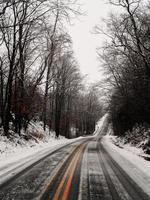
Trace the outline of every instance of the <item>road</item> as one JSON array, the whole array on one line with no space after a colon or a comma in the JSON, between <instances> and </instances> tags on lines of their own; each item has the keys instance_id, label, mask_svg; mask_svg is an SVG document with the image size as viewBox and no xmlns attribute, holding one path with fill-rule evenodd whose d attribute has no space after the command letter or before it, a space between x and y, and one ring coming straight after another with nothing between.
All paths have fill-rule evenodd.
<instances>
[{"instance_id":1,"label":"road","mask_svg":"<svg viewBox=\"0 0 150 200\"><path fill-rule=\"evenodd\" d=\"M71 144L65 146L50 154L21 172L0 186L0 200L62 200L150 200L150 198L132 179L120 166L110 155L104 147L101 142L102 137L105 133L105 128L103 128L93 137L85 138Z\"/></svg>"}]
</instances>

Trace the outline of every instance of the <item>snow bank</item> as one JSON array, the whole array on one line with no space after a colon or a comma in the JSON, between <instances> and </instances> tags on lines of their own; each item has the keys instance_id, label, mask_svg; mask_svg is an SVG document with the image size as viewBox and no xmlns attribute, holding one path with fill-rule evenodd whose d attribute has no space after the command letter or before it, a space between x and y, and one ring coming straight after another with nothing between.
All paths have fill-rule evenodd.
<instances>
[{"instance_id":1,"label":"snow bank","mask_svg":"<svg viewBox=\"0 0 150 200\"><path fill-rule=\"evenodd\" d=\"M29 127L26 133L22 131L20 136L17 134L13 132L12 133L9 139L8 138L4 136L0 136L0 166L1 164L1 159L8 159L13 160L13 158L11 157L17 158L26 154L26 155L38 150L39 149L44 148L50 145L52 146L56 144L62 143L63 141L67 141L67 139L63 137L60 137L59 140L56 140L55 138L55 134L52 132L49 133L48 127L47 127L45 132L43 131L42 124L41 122L37 122L33 123L33 121L29 126Z\"/></svg>"},{"instance_id":2,"label":"snow bank","mask_svg":"<svg viewBox=\"0 0 150 200\"><path fill-rule=\"evenodd\" d=\"M123 136L114 137L112 138L115 145L130 151L134 153L134 154L141 155L145 156L150 157L150 129L140 125L135 125L131 131L127 131ZM111 128L110 127L111 133L113 132Z\"/></svg>"},{"instance_id":3,"label":"snow bank","mask_svg":"<svg viewBox=\"0 0 150 200\"><path fill-rule=\"evenodd\" d=\"M56 140L55 135L53 132L49 132L48 128L44 133L42 127L42 123L38 122L39 123L32 123L29 127L26 135L22 132L21 138L17 135L11 136L10 140L6 137L2 136L0 136L0 185L7 181L8 180L16 174L20 172L29 166L36 162L50 153L68 144L74 142L79 141L84 138L82 137L81 137L73 139L67 139L61 136L57 139ZM30 135L31 136L29 140L24 139L27 138L24 136L28 136Z\"/></svg>"},{"instance_id":4,"label":"snow bank","mask_svg":"<svg viewBox=\"0 0 150 200\"><path fill-rule=\"evenodd\" d=\"M121 146L121 148L117 146L114 144L115 138L116 137L112 136L107 135L103 137L102 143L104 147L118 164L126 171L133 180L139 184L148 195L150 195L150 162L145 160L142 157L138 156L141 153L139 149L135 148L127 147L127 146L123 148Z\"/></svg>"},{"instance_id":5,"label":"snow bank","mask_svg":"<svg viewBox=\"0 0 150 200\"><path fill-rule=\"evenodd\" d=\"M4 137L0 137L0 166L4 165L7 163L15 162L20 159L23 158L24 158L36 153L38 154L41 150L49 148L63 143L66 143L68 140L64 138L62 138L58 140L55 139L50 136L49 137L47 136L46 140L38 140L38 143L33 140L25 141L27 140L22 139L21 138L19 142L19 138L15 138L15 141L9 140L8 138Z\"/></svg>"},{"instance_id":6,"label":"snow bank","mask_svg":"<svg viewBox=\"0 0 150 200\"><path fill-rule=\"evenodd\" d=\"M55 139L55 134L52 132L49 133L48 127L45 132L43 131L42 124L41 122L32 122L29 126L29 127L26 134L22 130L21 136L12 132L12 134L8 140L8 138L4 136L0 136L0 177L2 180L2 175L9 172L11 170L21 165L24 165L24 167L27 167L23 164L28 163L28 166L29 165L34 162L41 158L43 156L47 154L55 148L57 148L61 145L65 144L69 142L69 140L63 137L58 138L60 139ZM20 170L23 169L22 167Z\"/></svg>"},{"instance_id":7,"label":"snow bank","mask_svg":"<svg viewBox=\"0 0 150 200\"><path fill-rule=\"evenodd\" d=\"M132 143L128 143L124 142L124 138L122 138L115 136L110 136L110 138L113 144L114 144L119 147L119 148L124 149L127 151L139 156L145 158L150 159L150 155L145 153L142 146L140 145L145 142L141 142L139 146L139 144L137 145L133 145Z\"/></svg>"}]
</instances>

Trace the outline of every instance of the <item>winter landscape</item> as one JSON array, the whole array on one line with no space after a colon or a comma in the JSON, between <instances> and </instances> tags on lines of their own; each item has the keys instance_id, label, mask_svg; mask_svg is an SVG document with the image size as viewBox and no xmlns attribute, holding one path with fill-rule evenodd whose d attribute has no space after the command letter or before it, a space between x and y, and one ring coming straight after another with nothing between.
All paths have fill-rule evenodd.
<instances>
[{"instance_id":1,"label":"winter landscape","mask_svg":"<svg viewBox=\"0 0 150 200\"><path fill-rule=\"evenodd\" d=\"M150 0L79 0L12 0L10 1L0 1L0 200L150 200L150 11Z\"/></svg>"}]
</instances>

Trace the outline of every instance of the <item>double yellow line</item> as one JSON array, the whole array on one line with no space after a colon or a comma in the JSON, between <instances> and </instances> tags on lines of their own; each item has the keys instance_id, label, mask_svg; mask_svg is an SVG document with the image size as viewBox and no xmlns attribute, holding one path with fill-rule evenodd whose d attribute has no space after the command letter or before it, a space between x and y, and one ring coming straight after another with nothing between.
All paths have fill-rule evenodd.
<instances>
[{"instance_id":1,"label":"double yellow line","mask_svg":"<svg viewBox=\"0 0 150 200\"><path fill-rule=\"evenodd\" d=\"M58 186L52 199L53 200L67 200L70 189L74 174L78 161L86 145L86 143L82 144L81 145L77 151L76 152L67 169L65 172L65 173L62 179L61 180L60 184Z\"/></svg>"}]
</instances>

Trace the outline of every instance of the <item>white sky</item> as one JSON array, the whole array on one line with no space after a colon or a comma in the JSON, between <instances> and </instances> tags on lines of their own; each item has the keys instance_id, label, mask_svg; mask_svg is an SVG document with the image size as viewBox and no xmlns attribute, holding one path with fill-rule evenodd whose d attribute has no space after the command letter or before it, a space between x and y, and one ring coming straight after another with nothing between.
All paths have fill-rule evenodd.
<instances>
[{"instance_id":1,"label":"white sky","mask_svg":"<svg viewBox=\"0 0 150 200\"><path fill-rule=\"evenodd\" d=\"M83 4L82 9L86 12L86 16L80 18L80 21L76 20L74 24L70 27L69 28L69 32L72 38L73 42L73 48L75 52L75 56L80 66L81 72L84 74L88 74L88 79L90 82L94 82L101 79L102 75L98 66L100 65L99 60L98 62L96 51L96 47L102 45L103 41L103 36L101 35L97 35L90 33L93 31L93 27L97 24L99 23L100 24L102 18L106 18L107 17L110 10L110 8L107 3L106 5L106 0L82 0Z\"/></svg>"}]
</instances>

